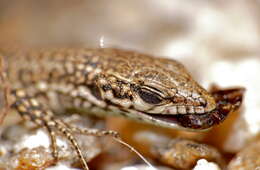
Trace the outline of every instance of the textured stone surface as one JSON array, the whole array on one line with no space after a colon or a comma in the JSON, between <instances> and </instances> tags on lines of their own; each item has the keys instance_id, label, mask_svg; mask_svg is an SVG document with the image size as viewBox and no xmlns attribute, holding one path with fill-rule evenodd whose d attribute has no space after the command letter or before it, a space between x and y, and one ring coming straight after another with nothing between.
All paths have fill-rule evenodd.
<instances>
[{"instance_id":1,"label":"textured stone surface","mask_svg":"<svg viewBox=\"0 0 260 170\"><path fill-rule=\"evenodd\" d=\"M259 140L249 144L234 157L229 164L227 169L230 170L259 170L260 168L260 140Z\"/></svg>"},{"instance_id":2,"label":"textured stone surface","mask_svg":"<svg viewBox=\"0 0 260 170\"><path fill-rule=\"evenodd\" d=\"M167 145L169 146L159 146L154 149L154 154L159 160L160 161L175 168L180 169L190 169L195 166L197 161L203 158L204 159L215 162L223 167L224 163L222 158L219 152L214 148L210 146L204 144L200 144L196 142L188 140L182 139L174 139Z\"/></svg>"}]
</instances>

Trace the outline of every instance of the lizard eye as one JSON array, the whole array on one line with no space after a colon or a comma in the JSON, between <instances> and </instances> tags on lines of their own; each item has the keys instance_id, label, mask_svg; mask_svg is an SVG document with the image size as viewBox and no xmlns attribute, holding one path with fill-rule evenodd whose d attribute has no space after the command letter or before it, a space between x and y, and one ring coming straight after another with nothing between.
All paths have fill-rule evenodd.
<instances>
[{"instance_id":1,"label":"lizard eye","mask_svg":"<svg viewBox=\"0 0 260 170\"><path fill-rule=\"evenodd\" d=\"M162 100L161 96L160 96L157 94L153 92L146 89L140 89L138 92L139 96L143 99L142 100L149 104L158 104L162 102Z\"/></svg>"}]
</instances>

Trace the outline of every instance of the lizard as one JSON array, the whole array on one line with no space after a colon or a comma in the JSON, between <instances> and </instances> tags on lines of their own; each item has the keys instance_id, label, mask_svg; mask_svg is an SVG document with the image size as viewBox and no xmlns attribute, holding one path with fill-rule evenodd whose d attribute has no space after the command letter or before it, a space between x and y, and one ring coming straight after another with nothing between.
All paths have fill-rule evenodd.
<instances>
[{"instance_id":1,"label":"lizard","mask_svg":"<svg viewBox=\"0 0 260 170\"><path fill-rule=\"evenodd\" d=\"M53 157L58 160L58 154L56 142L56 131L62 132L75 149L84 169L89 170L88 166L82 154L82 151L78 145L73 133L80 133L98 136L108 135L118 138L118 133L110 130L82 129L70 126L55 116L55 113L63 112L69 108L76 108L94 114L98 114L107 115L114 114L159 126L187 130L196 130L207 129L224 120L226 116L220 116L215 112L217 105L214 97L195 81L183 65L176 60L157 57L133 51L111 48L69 48L65 49L31 50L10 51L6 50L0 50L7 64L6 74L11 87L10 106L16 111L25 119L33 122L38 125L46 128L49 134L52 143Z\"/></svg>"}]
</instances>

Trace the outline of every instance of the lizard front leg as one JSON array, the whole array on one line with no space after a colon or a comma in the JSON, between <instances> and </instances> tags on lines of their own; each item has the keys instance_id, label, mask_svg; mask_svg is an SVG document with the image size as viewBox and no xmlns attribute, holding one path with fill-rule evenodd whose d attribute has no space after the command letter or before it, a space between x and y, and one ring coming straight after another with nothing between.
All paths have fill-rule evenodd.
<instances>
[{"instance_id":1,"label":"lizard front leg","mask_svg":"<svg viewBox=\"0 0 260 170\"><path fill-rule=\"evenodd\" d=\"M90 129L86 128L82 129L68 125L67 123L55 117L52 110L44 107L36 97L27 94L26 90L22 89L16 89L11 91L11 99L12 103L11 107L17 111L24 119L31 121L38 125L46 128L48 133L51 140L53 157L57 162L59 157L58 152L58 147L56 141L56 132L62 133L75 149L84 169L87 170L89 169L86 161L82 153L84 153L79 146L77 140L73 134L78 133L86 135L100 136L104 136L108 135L113 137L118 138L118 134L113 131L105 131L94 129Z\"/></svg>"}]
</instances>

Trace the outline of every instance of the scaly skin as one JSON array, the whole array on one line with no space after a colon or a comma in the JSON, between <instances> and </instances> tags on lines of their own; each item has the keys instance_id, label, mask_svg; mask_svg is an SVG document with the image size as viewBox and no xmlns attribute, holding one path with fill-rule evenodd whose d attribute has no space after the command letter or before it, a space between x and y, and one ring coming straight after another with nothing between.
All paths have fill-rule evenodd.
<instances>
[{"instance_id":1,"label":"scaly skin","mask_svg":"<svg viewBox=\"0 0 260 170\"><path fill-rule=\"evenodd\" d=\"M64 133L74 146L80 158L85 169L88 169L87 165L77 144L72 134L74 132L79 131L54 117L54 113L63 111L68 108L77 108L97 115L97 107L104 115L116 114L160 126L181 129L204 129L220 122L222 120L217 120L209 125L203 120L210 117L210 113L216 109L216 103L213 97L197 83L191 77L182 64L174 60L159 58L135 52L116 49L47 49L49 50L29 51L19 51L13 52L1 50L8 64L7 75L12 87L12 107L18 111L23 117L47 128L53 142L54 158L58 157L55 141L55 136L53 128ZM98 131L94 133L90 130L88 134L100 135L107 134L117 137L117 133L110 131ZM185 123L188 119L197 120L190 123ZM184 123L178 120L186 121Z\"/></svg>"}]
</instances>

